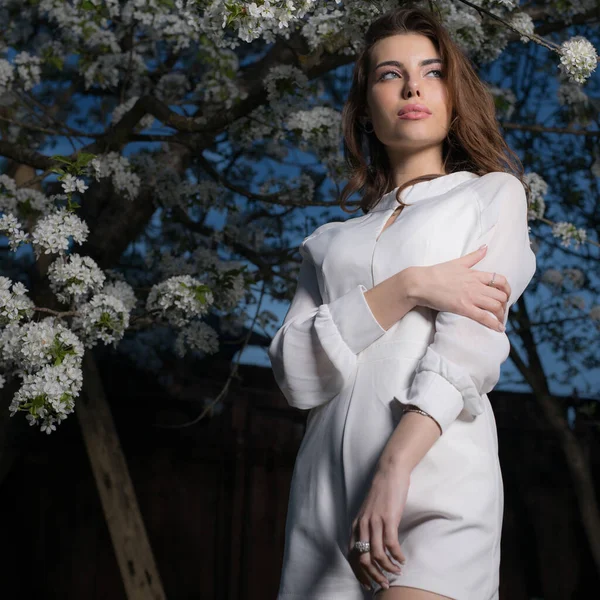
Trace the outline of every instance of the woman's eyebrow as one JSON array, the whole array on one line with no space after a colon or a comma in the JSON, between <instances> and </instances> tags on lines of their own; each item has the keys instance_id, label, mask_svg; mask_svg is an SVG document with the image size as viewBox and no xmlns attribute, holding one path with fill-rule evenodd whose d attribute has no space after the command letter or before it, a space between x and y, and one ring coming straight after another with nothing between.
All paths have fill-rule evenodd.
<instances>
[{"instance_id":1,"label":"woman's eyebrow","mask_svg":"<svg viewBox=\"0 0 600 600\"><path fill-rule=\"evenodd\" d=\"M387 60L389 61L384 61L378 64L374 69L374 71L383 66L395 66L402 69L405 65L401 62L393 60ZM418 66L423 66L431 64L436 63L442 64L442 60L439 58L428 58L430 59L425 59L420 62Z\"/></svg>"}]
</instances>

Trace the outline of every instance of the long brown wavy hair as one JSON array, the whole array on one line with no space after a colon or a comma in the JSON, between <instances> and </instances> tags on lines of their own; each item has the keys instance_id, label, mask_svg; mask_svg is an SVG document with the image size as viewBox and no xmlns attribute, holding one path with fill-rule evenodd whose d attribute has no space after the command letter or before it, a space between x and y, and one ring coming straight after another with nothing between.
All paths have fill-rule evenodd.
<instances>
[{"instance_id":1,"label":"long brown wavy hair","mask_svg":"<svg viewBox=\"0 0 600 600\"><path fill-rule=\"evenodd\" d=\"M428 37L435 46L444 64L443 76L446 81L449 101L452 108L450 127L442 148L444 174L465 170L481 175L496 171L509 171L520 180L529 196L529 187L523 179L524 172L520 159L505 142L499 130L493 97L477 74L469 59L455 43L434 14L422 8L404 6L384 13L370 24L364 38L364 46L356 60L351 88L342 112L342 124L344 155L350 178L340 193L340 207L347 212L353 212L345 206L347 199L356 191L363 192L359 207L366 213L374 208L382 196L396 188L386 150L374 132L366 133L359 119L365 117L368 75L370 68L370 52L375 43L384 38L398 34L415 33ZM439 174L418 176L406 182L397 189L396 198L400 206L407 206L400 199L401 191L410 185L438 178Z\"/></svg>"}]
</instances>

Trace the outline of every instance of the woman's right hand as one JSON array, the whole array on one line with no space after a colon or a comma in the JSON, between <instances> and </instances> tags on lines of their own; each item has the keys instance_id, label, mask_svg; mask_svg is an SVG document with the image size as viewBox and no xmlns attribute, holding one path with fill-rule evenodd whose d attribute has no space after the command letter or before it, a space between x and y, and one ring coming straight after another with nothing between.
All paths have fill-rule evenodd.
<instances>
[{"instance_id":1,"label":"woman's right hand","mask_svg":"<svg viewBox=\"0 0 600 600\"><path fill-rule=\"evenodd\" d=\"M492 272L474 270L469 268L485 257L487 246L455 259L426 267L411 267L415 269L416 287L416 301L418 305L426 306L438 311L447 311L473 319L492 329L502 331L507 302L511 292L510 284L502 274L496 273L493 287L488 285L492 278Z\"/></svg>"}]
</instances>

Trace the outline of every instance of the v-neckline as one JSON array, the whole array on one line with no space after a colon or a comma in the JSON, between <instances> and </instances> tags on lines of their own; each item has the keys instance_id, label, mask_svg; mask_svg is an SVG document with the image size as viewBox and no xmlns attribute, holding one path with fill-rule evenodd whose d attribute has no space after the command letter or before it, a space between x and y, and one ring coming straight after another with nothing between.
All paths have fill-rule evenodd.
<instances>
[{"instance_id":1,"label":"v-neckline","mask_svg":"<svg viewBox=\"0 0 600 600\"><path fill-rule=\"evenodd\" d=\"M392 209L387 209L386 214L391 210L391 214L387 215L383 227L379 230L375 240L376 245L380 240L382 236L398 219L405 208L406 207L400 206L402 207L396 207ZM391 222L389 222L395 211L398 211L398 213Z\"/></svg>"}]
</instances>

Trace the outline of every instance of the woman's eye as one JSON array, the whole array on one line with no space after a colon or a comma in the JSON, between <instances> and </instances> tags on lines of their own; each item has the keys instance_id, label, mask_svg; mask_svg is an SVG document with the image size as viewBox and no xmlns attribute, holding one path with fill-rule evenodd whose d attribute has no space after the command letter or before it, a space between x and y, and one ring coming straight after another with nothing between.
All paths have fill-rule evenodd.
<instances>
[{"instance_id":1,"label":"woman's eye","mask_svg":"<svg viewBox=\"0 0 600 600\"><path fill-rule=\"evenodd\" d=\"M388 79L386 75L394 75L398 77L400 77L400 76L397 72L393 71L386 71L379 76L378 81L384 80ZM432 73L436 73L438 74L438 78L442 78L443 77L443 73L440 69L435 69L430 71L426 74L428 75Z\"/></svg>"},{"instance_id":2,"label":"woman's eye","mask_svg":"<svg viewBox=\"0 0 600 600\"><path fill-rule=\"evenodd\" d=\"M390 74L394 75L398 75L399 74L393 71L386 71L380 75L378 79L379 81L384 79L386 75L390 75Z\"/></svg>"}]
</instances>

